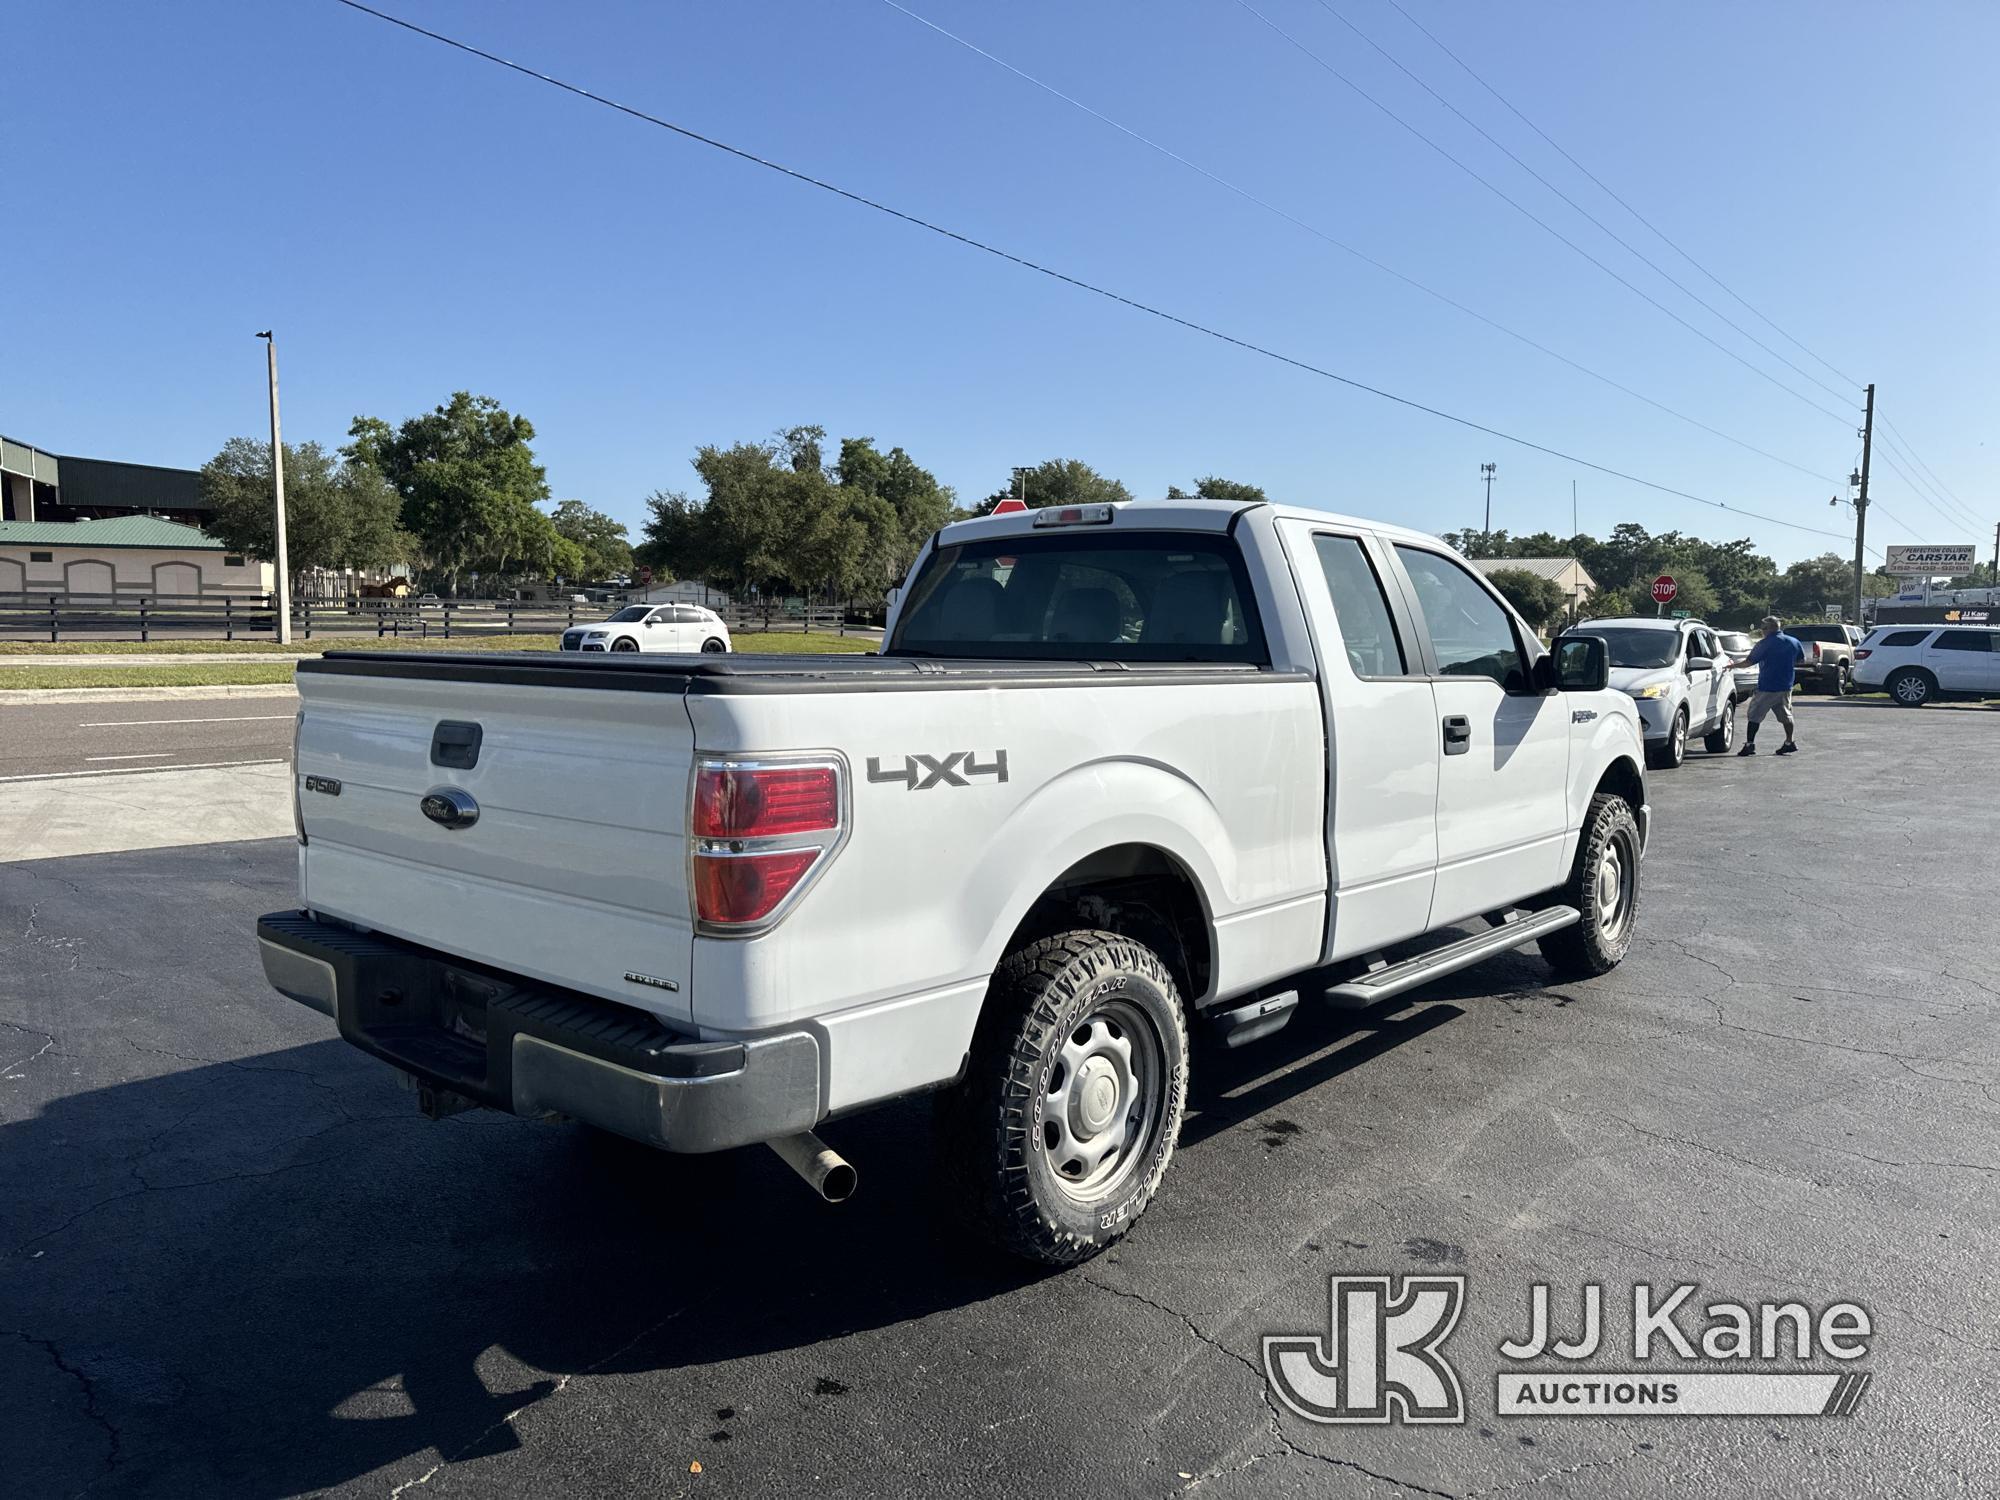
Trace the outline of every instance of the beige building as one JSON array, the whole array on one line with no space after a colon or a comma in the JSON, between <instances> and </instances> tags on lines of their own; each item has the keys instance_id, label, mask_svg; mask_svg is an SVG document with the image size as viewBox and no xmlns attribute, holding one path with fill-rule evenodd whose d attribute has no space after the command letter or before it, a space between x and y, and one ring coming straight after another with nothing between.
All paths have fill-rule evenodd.
<instances>
[{"instance_id":1,"label":"beige building","mask_svg":"<svg viewBox=\"0 0 2000 1500\"><path fill-rule=\"evenodd\" d=\"M1484 574L1512 569L1526 572L1555 581L1568 598L1571 611L1575 612L1598 585L1577 560L1572 558L1489 558L1474 560L1473 565Z\"/></svg>"},{"instance_id":2,"label":"beige building","mask_svg":"<svg viewBox=\"0 0 2000 1500\"><path fill-rule=\"evenodd\" d=\"M129 515L71 522L0 520L0 602L32 602L138 603L141 599L247 598L269 594L275 587L272 566L236 553L197 527L148 515Z\"/></svg>"}]
</instances>

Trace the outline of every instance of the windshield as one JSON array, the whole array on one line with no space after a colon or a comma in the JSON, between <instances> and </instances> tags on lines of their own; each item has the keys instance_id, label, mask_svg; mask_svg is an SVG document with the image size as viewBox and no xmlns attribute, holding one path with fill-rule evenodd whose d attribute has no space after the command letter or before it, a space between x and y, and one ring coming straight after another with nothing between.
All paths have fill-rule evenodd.
<instances>
[{"instance_id":1,"label":"windshield","mask_svg":"<svg viewBox=\"0 0 2000 1500\"><path fill-rule=\"evenodd\" d=\"M1578 629L1574 634L1600 636L1607 642L1610 664L1615 667L1636 668L1659 668L1672 665L1680 656L1680 635L1678 631L1636 627L1599 627L1587 625Z\"/></svg>"},{"instance_id":2,"label":"windshield","mask_svg":"<svg viewBox=\"0 0 2000 1500\"><path fill-rule=\"evenodd\" d=\"M607 619L606 623L633 623L645 619L651 611L651 606L629 606L616 612Z\"/></svg>"},{"instance_id":3,"label":"windshield","mask_svg":"<svg viewBox=\"0 0 2000 1500\"><path fill-rule=\"evenodd\" d=\"M1221 536L1155 532L1116 534L1081 528L1040 535L986 538L937 549L923 563L884 655L1155 662L1206 661L1262 664L1267 660L1240 553Z\"/></svg>"}]
</instances>

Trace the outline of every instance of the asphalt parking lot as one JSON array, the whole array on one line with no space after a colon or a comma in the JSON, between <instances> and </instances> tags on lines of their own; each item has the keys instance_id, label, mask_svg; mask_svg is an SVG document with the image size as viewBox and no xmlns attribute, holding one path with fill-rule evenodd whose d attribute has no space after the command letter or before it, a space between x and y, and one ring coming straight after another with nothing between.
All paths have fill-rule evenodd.
<instances>
[{"instance_id":1,"label":"asphalt parking lot","mask_svg":"<svg viewBox=\"0 0 2000 1500\"><path fill-rule=\"evenodd\" d=\"M1800 757L1706 758L1650 778L1656 825L1633 955L1606 979L1558 986L1533 954L1517 954L1364 1016L1317 1012L1242 1052L1196 1051L1192 1116L1163 1197L1117 1251L1079 1270L1044 1274L967 1249L939 1220L922 1102L830 1125L825 1133L860 1169L855 1200L822 1206L766 1151L683 1162L603 1147L579 1131L479 1113L426 1124L389 1074L264 986L250 937L254 916L291 900L294 848L287 838L0 863L0 1355L7 1490L21 1496L723 1494L1493 1495L1990 1494L2000 1490L1993 1395L2000 1382L2000 985L1990 872L2000 819L2000 717L1812 701L1800 709ZM1496 1344L1522 1331L1529 1285L1549 1282L1561 1317L1580 1283L1701 1283L1703 1298L1862 1302L1875 1319L1867 1399L1845 1418L1495 1417ZM1326 1330L1329 1273L1429 1271L1468 1277L1466 1314L1451 1339L1470 1405L1461 1427L1326 1427L1279 1412L1260 1370L1261 1335Z\"/></svg>"}]
</instances>

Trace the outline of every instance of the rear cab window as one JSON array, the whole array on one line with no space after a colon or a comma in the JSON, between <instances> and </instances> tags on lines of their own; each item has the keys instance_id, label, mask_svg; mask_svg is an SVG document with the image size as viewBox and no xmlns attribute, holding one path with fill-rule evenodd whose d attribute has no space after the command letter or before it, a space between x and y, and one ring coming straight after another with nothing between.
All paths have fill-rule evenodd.
<instances>
[{"instance_id":1,"label":"rear cab window","mask_svg":"<svg viewBox=\"0 0 2000 1500\"><path fill-rule=\"evenodd\" d=\"M1065 529L1049 534L982 538L934 550L912 584L894 635L882 654L1018 660L1085 660L1141 663L1202 662L1268 665L1269 658L1240 549L1225 535L1158 531L1088 532Z\"/></svg>"}]
</instances>

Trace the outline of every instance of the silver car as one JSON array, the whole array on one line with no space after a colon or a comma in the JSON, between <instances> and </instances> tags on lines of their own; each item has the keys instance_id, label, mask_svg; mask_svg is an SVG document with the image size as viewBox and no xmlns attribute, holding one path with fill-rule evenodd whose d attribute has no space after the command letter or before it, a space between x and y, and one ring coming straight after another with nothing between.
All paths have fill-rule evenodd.
<instances>
[{"instance_id":1,"label":"silver car","mask_svg":"<svg viewBox=\"0 0 2000 1500\"><path fill-rule=\"evenodd\" d=\"M1636 617L1582 622L1565 634L1602 637L1609 647L1610 687L1629 693L1638 707L1649 765L1664 770L1682 765L1690 736L1699 734L1710 753L1725 753L1734 747L1737 703L1745 695L1736 688L1736 670L1713 631L1700 620Z\"/></svg>"}]
</instances>

